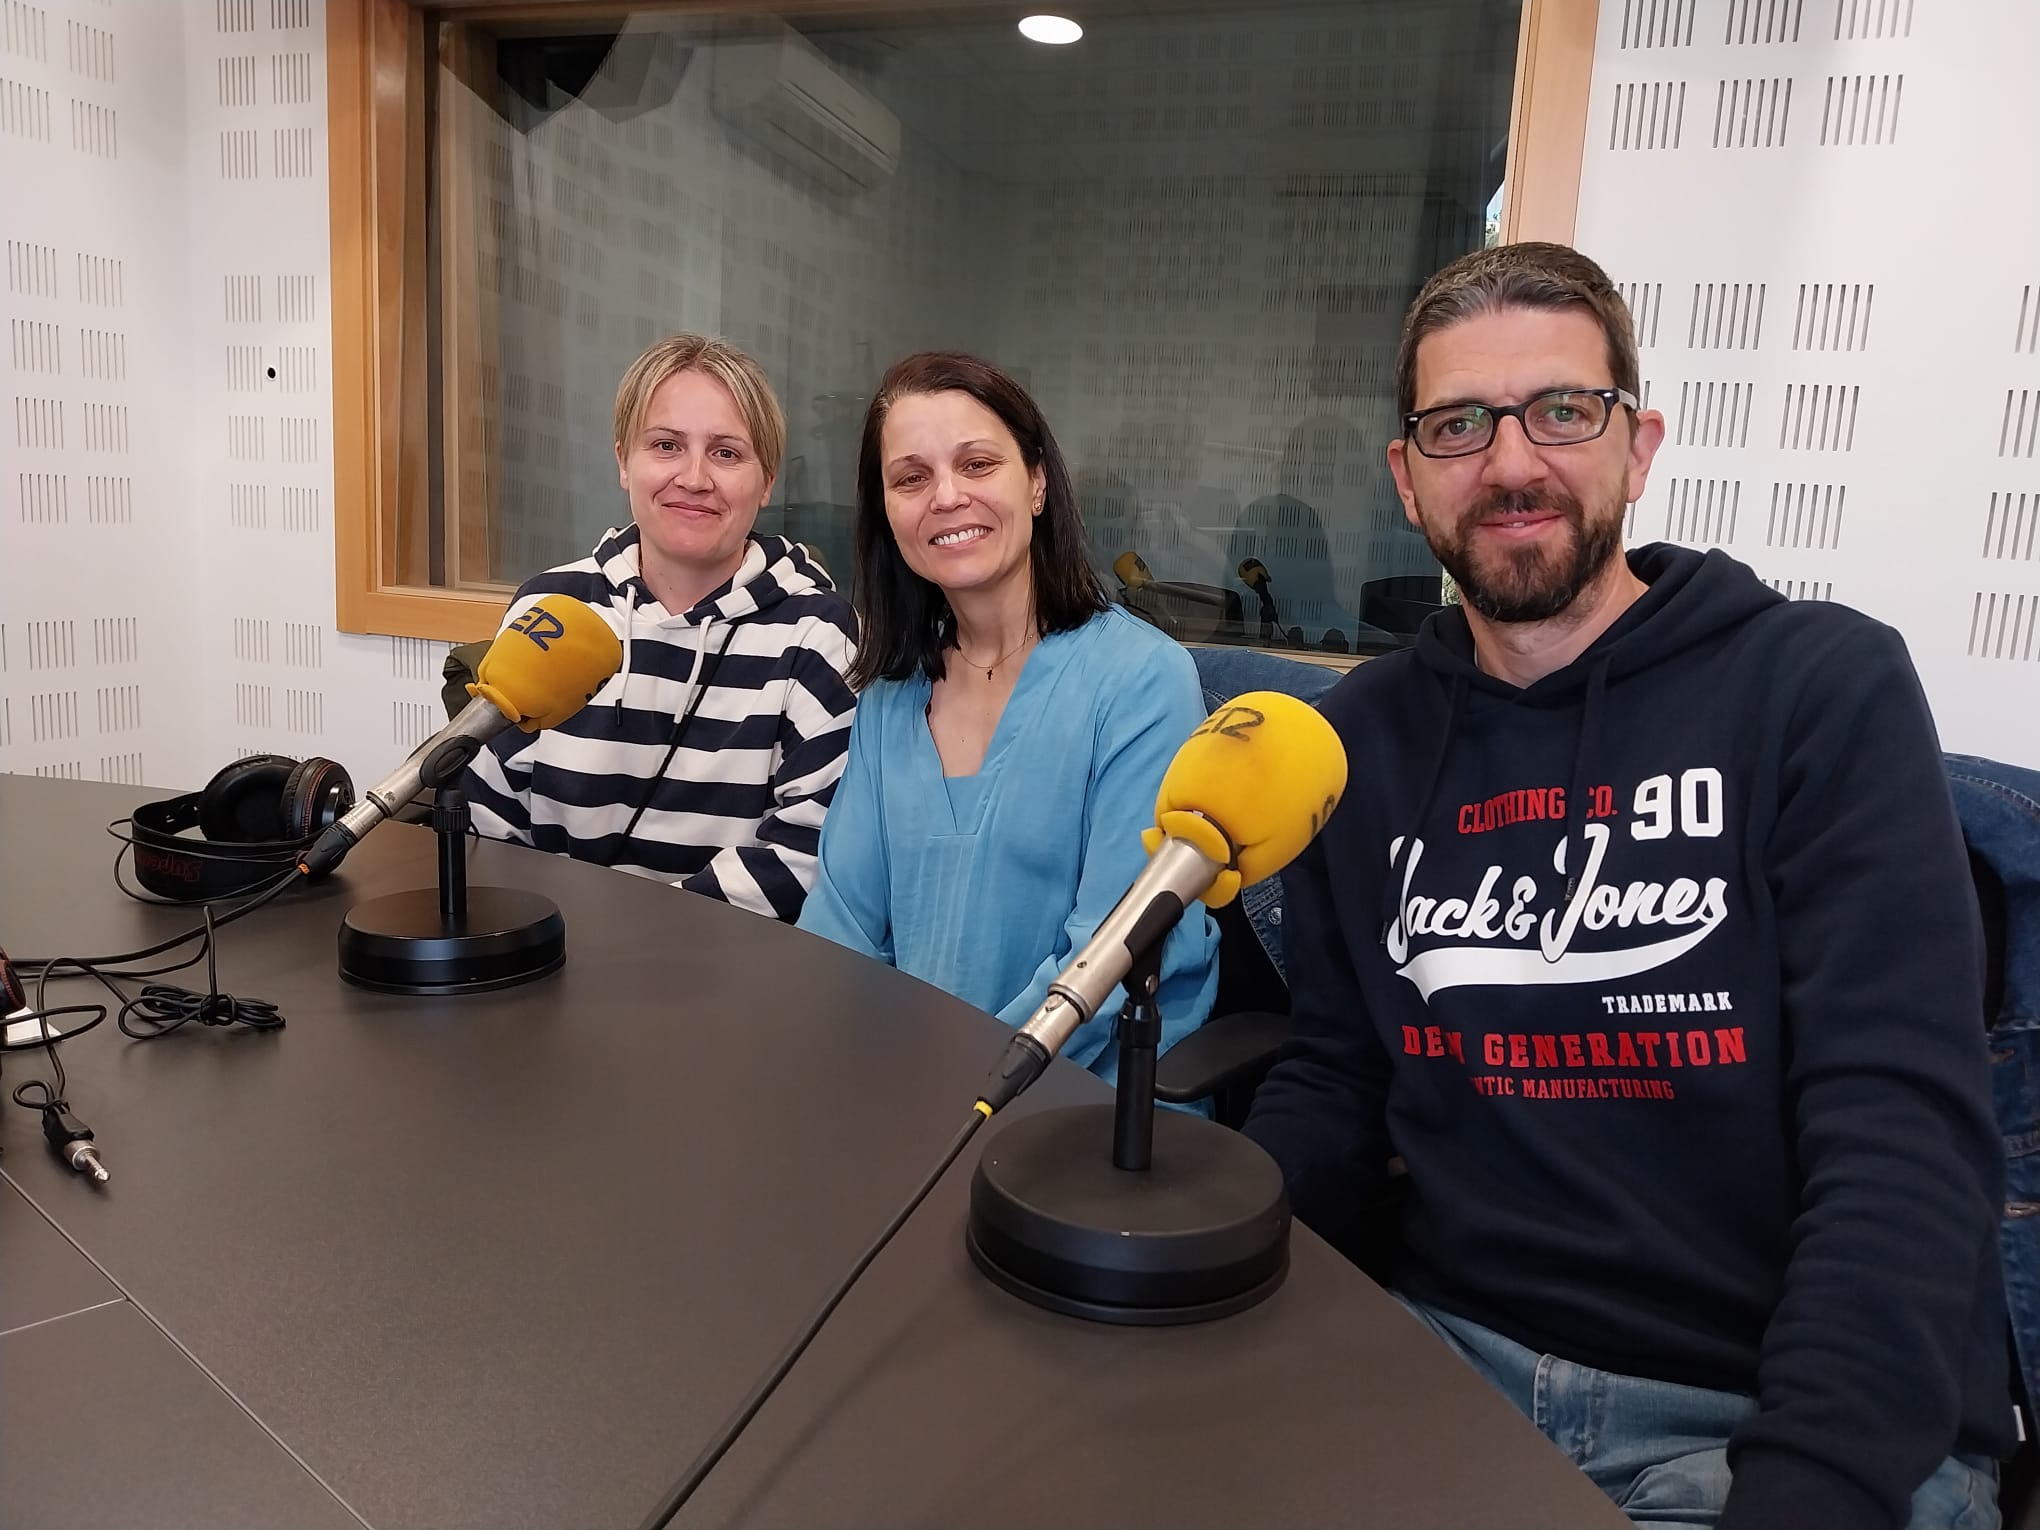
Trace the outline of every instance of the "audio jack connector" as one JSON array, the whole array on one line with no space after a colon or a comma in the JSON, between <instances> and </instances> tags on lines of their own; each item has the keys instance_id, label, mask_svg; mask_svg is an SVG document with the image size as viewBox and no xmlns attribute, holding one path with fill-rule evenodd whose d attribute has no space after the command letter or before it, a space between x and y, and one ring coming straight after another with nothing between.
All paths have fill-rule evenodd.
<instances>
[{"instance_id":1,"label":"audio jack connector","mask_svg":"<svg viewBox=\"0 0 2040 1530\"><path fill-rule=\"evenodd\" d=\"M108 1182L109 1174L99 1156L92 1129L71 1113L67 1102L59 1098L40 1107L44 1134L52 1149L74 1171L88 1176L101 1185Z\"/></svg>"}]
</instances>

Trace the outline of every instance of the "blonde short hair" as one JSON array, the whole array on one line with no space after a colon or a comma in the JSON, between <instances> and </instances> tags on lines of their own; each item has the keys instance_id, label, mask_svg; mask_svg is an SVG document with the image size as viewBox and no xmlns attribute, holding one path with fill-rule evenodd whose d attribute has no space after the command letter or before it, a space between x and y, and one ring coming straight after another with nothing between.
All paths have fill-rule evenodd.
<instances>
[{"instance_id":1,"label":"blonde short hair","mask_svg":"<svg viewBox=\"0 0 2040 1530\"><path fill-rule=\"evenodd\" d=\"M784 413L763 370L753 358L719 338L683 332L669 337L646 349L625 371L617 390L614 418L615 442L620 453L637 434L654 391L672 376L688 370L700 371L727 387L749 432L766 479L776 479L785 449L787 430Z\"/></svg>"}]
</instances>

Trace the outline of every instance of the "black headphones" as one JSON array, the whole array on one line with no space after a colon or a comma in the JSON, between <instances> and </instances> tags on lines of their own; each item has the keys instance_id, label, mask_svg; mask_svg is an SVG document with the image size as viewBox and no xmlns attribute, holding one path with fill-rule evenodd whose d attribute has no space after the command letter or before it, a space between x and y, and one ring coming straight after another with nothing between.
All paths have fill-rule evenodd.
<instances>
[{"instance_id":1,"label":"black headphones","mask_svg":"<svg viewBox=\"0 0 2040 1530\"><path fill-rule=\"evenodd\" d=\"M208 902L253 891L295 864L300 851L355 804L355 789L346 769L333 760L315 757L300 761L277 755L258 755L237 760L220 770L202 791L136 806L128 824L136 879L147 892L175 902Z\"/></svg>"}]
</instances>

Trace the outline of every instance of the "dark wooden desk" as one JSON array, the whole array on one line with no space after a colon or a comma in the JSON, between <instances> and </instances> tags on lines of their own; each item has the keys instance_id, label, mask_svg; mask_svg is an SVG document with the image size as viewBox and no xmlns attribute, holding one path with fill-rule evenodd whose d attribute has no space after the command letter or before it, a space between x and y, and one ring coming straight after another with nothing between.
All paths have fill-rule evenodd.
<instances>
[{"instance_id":1,"label":"dark wooden desk","mask_svg":"<svg viewBox=\"0 0 2040 1530\"><path fill-rule=\"evenodd\" d=\"M296 892L221 934L221 986L283 1005L285 1031L199 1030L135 1044L107 1025L65 1048L73 1108L96 1129L113 1181L96 1189L46 1152L32 1111L0 1110L8 1199L0 1223L7 1310L51 1319L5 1336L0 1518L10 1525L633 1526L959 1126L1006 1033L993 1018L835 946L676 889L494 843L474 848L469 878L542 890L566 912L568 966L533 986L457 1001L368 995L336 979L335 928L351 901L432 880L428 832L390 824L363 842L331 885ZM960 1233L973 1147L872 1269L680 1522L769 1526L1058 1526L1622 1527L1627 1522L1506 1403L1379 1290L1300 1228L1286 1287L1255 1311L1211 1325L1147 1331L1101 1327L1035 1310L986 1283L969 1264ZM18 957L128 950L191 923L190 911L140 906L113 889L105 825L137 798L131 789L0 776L0 936ZM1059 1062L1014 1111L1101 1097L1089 1075ZM84 1449L41 1399L87 1392L100 1434ZM19 1054L5 1061L9 1088L34 1067Z\"/></svg>"},{"instance_id":2,"label":"dark wooden desk","mask_svg":"<svg viewBox=\"0 0 2040 1530\"><path fill-rule=\"evenodd\" d=\"M219 1530L266 1530L281 1525L343 1530L358 1523L319 1482L144 1315L11 1185L0 1188L0 1389L0 1521L41 1530L124 1525L213 1527Z\"/></svg>"}]
</instances>

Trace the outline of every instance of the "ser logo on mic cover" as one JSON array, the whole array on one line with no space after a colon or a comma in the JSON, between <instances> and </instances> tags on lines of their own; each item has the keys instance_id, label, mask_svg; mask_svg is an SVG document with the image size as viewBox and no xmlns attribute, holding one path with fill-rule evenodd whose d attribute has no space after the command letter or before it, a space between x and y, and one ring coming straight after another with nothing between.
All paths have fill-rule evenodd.
<instances>
[{"instance_id":1,"label":"ser logo on mic cover","mask_svg":"<svg viewBox=\"0 0 2040 1530\"><path fill-rule=\"evenodd\" d=\"M559 617L540 606L533 606L511 624L509 629L528 637L541 651L549 651L550 643L566 635L564 625Z\"/></svg>"}]
</instances>

